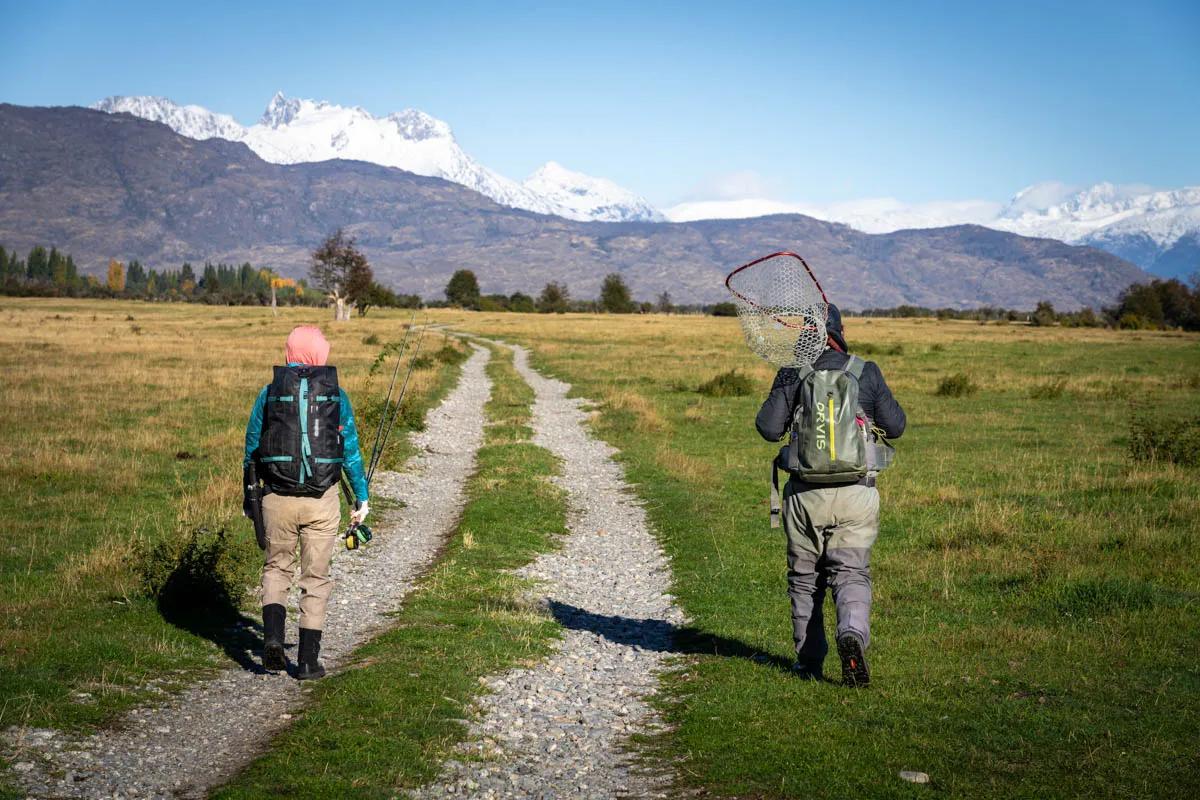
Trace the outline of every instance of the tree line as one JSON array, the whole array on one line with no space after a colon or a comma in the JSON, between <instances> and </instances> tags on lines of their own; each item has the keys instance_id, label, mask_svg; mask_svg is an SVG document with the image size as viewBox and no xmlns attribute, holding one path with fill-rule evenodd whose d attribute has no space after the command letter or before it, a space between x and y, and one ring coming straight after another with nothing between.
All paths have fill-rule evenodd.
<instances>
[{"instance_id":1,"label":"tree line","mask_svg":"<svg viewBox=\"0 0 1200 800\"><path fill-rule=\"evenodd\" d=\"M352 308L363 316L372 307L399 307L406 308L450 306L473 310L554 313L576 312L629 313L705 313L717 316L736 316L734 303L676 305L667 291L652 301L636 301L621 274L612 272L603 279L599 298L573 298L565 283L548 282L536 297L522 292L482 294L476 273L468 269L456 270L444 289L445 301L425 302L415 294L399 294L375 281L370 265L352 237L340 229L331 234L312 252L309 279L289 279L263 267L206 263L199 271L188 262L176 270L147 268L138 261L110 261L104 279L80 273L71 255L36 245L24 259L0 245L0 295L103 297L234 305L332 305L336 319L345 319ZM926 317L987 322L1020 322L1041 326L1200 330L1200 273L1195 274L1190 287L1177 279L1158 279L1129 286L1112 307L1061 312L1044 300L1032 312L988 306L970 309L932 308L911 305L866 309L859 314L868 317Z\"/></svg>"},{"instance_id":2,"label":"tree line","mask_svg":"<svg viewBox=\"0 0 1200 800\"><path fill-rule=\"evenodd\" d=\"M866 309L859 314L868 317L912 318L917 317L994 322L1024 322L1034 326L1103 327L1130 330L1150 330L1179 329L1187 331L1200 331L1200 272L1192 277L1190 287L1177 279L1153 279L1148 283L1135 283L1122 292L1114 305L1096 310L1089 308L1072 311L1057 311L1049 301L1040 301L1032 312L987 306L967 309L941 308L937 309L908 305L885 309Z\"/></svg>"}]
</instances>

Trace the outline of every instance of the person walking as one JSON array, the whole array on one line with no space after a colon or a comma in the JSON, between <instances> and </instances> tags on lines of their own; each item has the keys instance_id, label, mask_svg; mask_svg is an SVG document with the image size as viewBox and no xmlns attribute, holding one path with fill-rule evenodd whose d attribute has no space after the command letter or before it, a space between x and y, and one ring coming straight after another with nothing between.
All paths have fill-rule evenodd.
<instances>
[{"instance_id":1,"label":"person walking","mask_svg":"<svg viewBox=\"0 0 1200 800\"><path fill-rule=\"evenodd\" d=\"M259 392L246 427L244 463L247 496L263 480L261 511L265 530L264 565L261 584L264 637L262 664L272 672L286 669L284 642L287 597L296 568L298 548L300 572L298 680L321 678L326 673L318 658L328 602L333 586L329 568L341 524L338 485L344 471L356 500L351 520L360 524L369 512L367 484L353 411L347 394L338 386L336 367L326 365L331 346L316 326L299 326L290 332L285 344L285 366L274 366L273 380Z\"/></svg>"},{"instance_id":2,"label":"person walking","mask_svg":"<svg viewBox=\"0 0 1200 800\"><path fill-rule=\"evenodd\" d=\"M903 435L907 416L889 389L877 364L848 354L839 308L829 303L826 347L809 368L781 368L756 418L756 430L768 441L777 441L793 430L791 464L783 464L785 452L777 463L791 472L783 493L781 513L787 540L788 583L796 660L792 671L802 679L823 679L823 663L828 652L822 610L826 588L831 588L837 614L837 645L844 681L850 686L866 686L870 679L865 653L870 643L871 577L869 562L879 525L879 495L875 485L876 462L862 477L844 472L846 461L836 461L836 446L849 453L861 440L872 449L875 429L890 439ZM857 390L857 417L844 418L835 405L835 395L843 391L848 397ZM807 472L803 467L817 463L823 457L827 475L814 467ZM805 419L809 420L809 432L799 429ZM821 383L814 399L814 381Z\"/></svg>"}]
</instances>

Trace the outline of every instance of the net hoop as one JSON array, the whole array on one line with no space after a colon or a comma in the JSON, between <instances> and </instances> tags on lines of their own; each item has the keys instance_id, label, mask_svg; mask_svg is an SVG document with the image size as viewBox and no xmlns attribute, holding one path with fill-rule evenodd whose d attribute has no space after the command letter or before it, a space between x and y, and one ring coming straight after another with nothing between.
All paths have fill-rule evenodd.
<instances>
[{"instance_id":1,"label":"net hoop","mask_svg":"<svg viewBox=\"0 0 1200 800\"><path fill-rule=\"evenodd\" d=\"M726 275L725 286L734 298L738 317L748 346L758 356L778 367L801 367L811 364L827 346L827 323L830 306L823 288L805 259L792 251L778 251L741 265Z\"/></svg>"},{"instance_id":2,"label":"net hoop","mask_svg":"<svg viewBox=\"0 0 1200 800\"><path fill-rule=\"evenodd\" d=\"M822 302L829 304L824 291L815 275L803 257L796 253L789 251L779 251L754 260L738 267L728 274L725 280L725 286L728 291L740 300L770 316L785 327L797 328L810 327L794 325L770 313L770 311L742 294L732 287L731 282L736 275L756 265L777 257L790 257L799 261L817 288L821 295Z\"/></svg>"}]
</instances>

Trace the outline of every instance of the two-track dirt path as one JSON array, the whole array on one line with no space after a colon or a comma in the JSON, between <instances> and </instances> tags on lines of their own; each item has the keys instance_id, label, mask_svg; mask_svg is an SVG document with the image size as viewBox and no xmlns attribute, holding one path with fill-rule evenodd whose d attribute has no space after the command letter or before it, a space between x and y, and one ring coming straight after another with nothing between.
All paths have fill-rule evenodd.
<instances>
[{"instance_id":1,"label":"two-track dirt path","mask_svg":"<svg viewBox=\"0 0 1200 800\"><path fill-rule=\"evenodd\" d=\"M13 774L29 796L42 798L199 797L231 776L266 748L272 734L286 726L292 712L304 705L305 687L290 677L243 669L227 669L213 679L201 682L161 707L135 710L114 727L81 739L52 731L9 729L2 746L13 767ZM485 404L492 388L485 371L490 352L476 346L453 392L426 416L427 429L414 437L418 450L403 473L379 473L373 488L377 495L404 500L405 507L380 515L379 535L368 549L337 557L334 564L335 588L323 642L323 660L333 668L385 624L384 613L395 610L452 531L465 500L462 490L482 441ZM288 643L295 645L294 602L289 617ZM239 660L251 662L251 653L241 653ZM289 646L289 660L294 661L294 646Z\"/></svg>"},{"instance_id":2,"label":"two-track dirt path","mask_svg":"<svg viewBox=\"0 0 1200 800\"><path fill-rule=\"evenodd\" d=\"M543 377L529 366L527 351L515 347L515 367L535 391L533 418L534 442L560 457L563 471L557 482L567 491L570 505L569 533L559 551L542 556L520 573L538 579L548 608L566 629L555 653L539 664L489 678L490 694L481 698L464 755L485 755L485 759L449 760L438 782L422 788L415 796L427 800L444 797L596 798L669 796L669 775L649 775L632 764L626 748L631 733L652 730L658 722L646 699L657 689L657 675L669 650L674 629L684 618L669 593L669 564L649 529L644 511L632 494L610 447L589 434L580 400L566 398L570 385Z\"/></svg>"}]
</instances>

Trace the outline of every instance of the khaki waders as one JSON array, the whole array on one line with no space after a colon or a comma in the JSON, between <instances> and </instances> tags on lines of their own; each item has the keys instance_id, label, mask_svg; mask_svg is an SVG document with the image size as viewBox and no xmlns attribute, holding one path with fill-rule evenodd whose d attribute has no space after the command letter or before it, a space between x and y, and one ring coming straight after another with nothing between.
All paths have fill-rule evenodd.
<instances>
[{"instance_id":1,"label":"khaki waders","mask_svg":"<svg viewBox=\"0 0 1200 800\"><path fill-rule=\"evenodd\" d=\"M827 586L832 591L837 613L837 637L851 631L860 638L865 649L869 643L869 621L872 593L869 563L870 551L878 535L879 495L875 486L857 485L817 488L789 480L783 492L783 524L787 536L788 586L792 609L793 634L798 662L805 665L820 665L829 651L823 624L822 604Z\"/></svg>"},{"instance_id":2,"label":"khaki waders","mask_svg":"<svg viewBox=\"0 0 1200 800\"><path fill-rule=\"evenodd\" d=\"M321 631L325 623L326 607L334 585L329 570L340 527L339 487L335 484L320 497L285 496L275 493L266 494L261 500L268 541L262 578L262 605L278 604L285 606L297 563L297 546L299 547L300 577L299 628Z\"/></svg>"}]
</instances>

